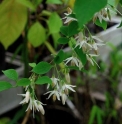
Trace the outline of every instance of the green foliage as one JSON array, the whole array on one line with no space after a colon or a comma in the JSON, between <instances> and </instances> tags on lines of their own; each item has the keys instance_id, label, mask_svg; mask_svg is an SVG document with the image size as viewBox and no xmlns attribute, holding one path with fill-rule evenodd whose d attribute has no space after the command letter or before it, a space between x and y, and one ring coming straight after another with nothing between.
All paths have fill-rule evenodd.
<instances>
[{"instance_id":1,"label":"green foliage","mask_svg":"<svg viewBox=\"0 0 122 124\"><path fill-rule=\"evenodd\" d=\"M49 4L62 4L62 1L60 0L46 0L46 3Z\"/></svg>"},{"instance_id":2,"label":"green foliage","mask_svg":"<svg viewBox=\"0 0 122 124\"><path fill-rule=\"evenodd\" d=\"M56 64L60 64L66 57L66 54L62 51L64 50L60 50L54 59L54 61Z\"/></svg>"},{"instance_id":3,"label":"green foliage","mask_svg":"<svg viewBox=\"0 0 122 124\"><path fill-rule=\"evenodd\" d=\"M60 29L60 31L63 35L71 37L72 36L78 33L79 32L78 27L79 29L77 21L73 21L67 26L62 26Z\"/></svg>"},{"instance_id":4,"label":"green foliage","mask_svg":"<svg viewBox=\"0 0 122 124\"><path fill-rule=\"evenodd\" d=\"M18 2L25 6L29 8L33 11L37 10L36 9L32 2L29 0L17 0L17 2Z\"/></svg>"},{"instance_id":5,"label":"green foliage","mask_svg":"<svg viewBox=\"0 0 122 124\"><path fill-rule=\"evenodd\" d=\"M30 84L31 83L29 79L27 78L21 78L21 79L17 81L17 86L26 86Z\"/></svg>"},{"instance_id":6,"label":"green foliage","mask_svg":"<svg viewBox=\"0 0 122 124\"><path fill-rule=\"evenodd\" d=\"M74 7L74 11L76 15L76 17L78 20L79 26L82 27L83 27L83 25L87 23L93 16L95 13L99 11L107 5L107 0L100 0L102 1L96 0L89 0L91 1L87 0L76 0Z\"/></svg>"},{"instance_id":7,"label":"green foliage","mask_svg":"<svg viewBox=\"0 0 122 124\"><path fill-rule=\"evenodd\" d=\"M65 37L62 37L58 39L58 43L63 44L67 44L69 41L69 39Z\"/></svg>"},{"instance_id":8,"label":"green foliage","mask_svg":"<svg viewBox=\"0 0 122 124\"><path fill-rule=\"evenodd\" d=\"M30 28L28 34L28 39L31 44L35 47L37 47L43 43L46 39L46 35L45 30L42 25L38 22L35 22Z\"/></svg>"},{"instance_id":9,"label":"green foliage","mask_svg":"<svg viewBox=\"0 0 122 124\"><path fill-rule=\"evenodd\" d=\"M9 82L1 81L0 82L0 91L6 90L12 88L12 86Z\"/></svg>"},{"instance_id":10,"label":"green foliage","mask_svg":"<svg viewBox=\"0 0 122 124\"><path fill-rule=\"evenodd\" d=\"M1 16L0 23L0 41L6 49L19 37L23 30L27 21L27 8L21 4L19 3L15 0L4 0L0 6L0 18Z\"/></svg>"},{"instance_id":11,"label":"green foliage","mask_svg":"<svg viewBox=\"0 0 122 124\"><path fill-rule=\"evenodd\" d=\"M36 63L29 63L29 66L33 68L36 66Z\"/></svg>"},{"instance_id":12,"label":"green foliage","mask_svg":"<svg viewBox=\"0 0 122 124\"><path fill-rule=\"evenodd\" d=\"M107 27L107 22L103 20L102 19L102 23L98 20L100 19L96 19L95 24L100 27L102 27L105 31Z\"/></svg>"},{"instance_id":13,"label":"green foliage","mask_svg":"<svg viewBox=\"0 0 122 124\"><path fill-rule=\"evenodd\" d=\"M9 69L1 72L5 73L3 74L5 75L9 78L13 80L17 81L18 77L18 76L17 72L13 69Z\"/></svg>"},{"instance_id":14,"label":"green foliage","mask_svg":"<svg viewBox=\"0 0 122 124\"><path fill-rule=\"evenodd\" d=\"M10 121L11 120L7 117L2 117L4 118L0 118L0 124L8 124Z\"/></svg>"},{"instance_id":15,"label":"green foliage","mask_svg":"<svg viewBox=\"0 0 122 124\"><path fill-rule=\"evenodd\" d=\"M36 82L34 83L37 84L42 85L45 84L49 84L47 83L51 84L52 83L51 79L47 76L43 76L39 78L38 78Z\"/></svg>"},{"instance_id":16,"label":"green foliage","mask_svg":"<svg viewBox=\"0 0 122 124\"><path fill-rule=\"evenodd\" d=\"M103 112L98 106L94 105L92 108L90 115L90 118L88 124L93 124L95 119L95 116L97 120L97 124L103 124L103 120L102 115L103 117Z\"/></svg>"},{"instance_id":17,"label":"green foliage","mask_svg":"<svg viewBox=\"0 0 122 124\"><path fill-rule=\"evenodd\" d=\"M122 27L122 20L121 22L117 28L118 28Z\"/></svg>"},{"instance_id":18,"label":"green foliage","mask_svg":"<svg viewBox=\"0 0 122 124\"><path fill-rule=\"evenodd\" d=\"M61 25L62 27L62 22L59 16L55 11L54 14L53 12L49 18L49 20L47 22L49 29L49 31L52 35L54 33L58 33L60 30Z\"/></svg>"},{"instance_id":19,"label":"green foliage","mask_svg":"<svg viewBox=\"0 0 122 124\"><path fill-rule=\"evenodd\" d=\"M48 72L49 72L52 67L53 66L46 62L41 61L43 62L40 62L34 67L32 71L36 73L37 74L44 74Z\"/></svg>"}]
</instances>

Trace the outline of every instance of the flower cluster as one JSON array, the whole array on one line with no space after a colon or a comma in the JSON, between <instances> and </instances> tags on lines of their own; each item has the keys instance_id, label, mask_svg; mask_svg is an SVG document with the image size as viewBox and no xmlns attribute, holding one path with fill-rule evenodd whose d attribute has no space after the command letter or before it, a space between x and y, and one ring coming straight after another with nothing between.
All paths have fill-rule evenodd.
<instances>
[{"instance_id":1,"label":"flower cluster","mask_svg":"<svg viewBox=\"0 0 122 124\"><path fill-rule=\"evenodd\" d=\"M20 103L21 104L27 104L28 102L28 106L26 110L27 112L29 109L33 111L33 118L34 116L34 111L37 111L35 110L40 111L44 116L45 112L44 109L42 105L45 105L43 103L39 101L34 98L33 93L30 93L29 89L28 89L25 94L17 94L22 96L25 97Z\"/></svg>"},{"instance_id":2,"label":"flower cluster","mask_svg":"<svg viewBox=\"0 0 122 124\"><path fill-rule=\"evenodd\" d=\"M67 83L70 83L70 77L68 72L66 75L65 73L65 81L54 77L51 78L52 82L52 88L54 88L54 90L50 91L49 90L46 94L45 92L45 96L47 94L49 94L48 98L46 99L48 99L52 96L53 97L53 101L57 100L56 99L60 101L61 100L62 100L62 104L64 105L67 99L67 97L69 94L69 90L74 92L76 91L72 88L74 87L76 87ZM49 84L48 87L49 89Z\"/></svg>"}]
</instances>

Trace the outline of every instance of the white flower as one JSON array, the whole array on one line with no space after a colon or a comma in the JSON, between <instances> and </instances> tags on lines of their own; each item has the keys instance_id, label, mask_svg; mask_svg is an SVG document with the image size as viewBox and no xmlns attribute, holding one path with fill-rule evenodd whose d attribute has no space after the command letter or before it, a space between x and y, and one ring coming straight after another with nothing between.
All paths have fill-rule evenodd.
<instances>
[{"instance_id":1,"label":"white flower","mask_svg":"<svg viewBox=\"0 0 122 124\"><path fill-rule=\"evenodd\" d=\"M65 93L61 93L62 103L64 106L65 104L65 103L67 99L67 95Z\"/></svg>"},{"instance_id":2,"label":"white flower","mask_svg":"<svg viewBox=\"0 0 122 124\"><path fill-rule=\"evenodd\" d=\"M64 13L65 17L61 19L66 19L64 23L65 24L70 22L71 21L76 21L78 20L72 17L69 17L70 14L72 14L72 11L69 7L68 9L68 13Z\"/></svg>"},{"instance_id":3,"label":"white flower","mask_svg":"<svg viewBox=\"0 0 122 124\"><path fill-rule=\"evenodd\" d=\"M86 54L87 59L94 67L94 63L100 68L96 61L92 58L95 57L97 57L99 55L91 54Z\"/></svg>"},{"instance_id":4,"label":"white flower","mask_svg":"<svg viewBox=\"0 0 122 124\"><path fill-rule=\"evenodd\" d=\"M86 51L88 49L92 48L91 44L88 43L88 38L86 36L85 37L81 31L75 39L77 40L75 48L78 46L79 46L79 49L82 48Z\"/></svg>"},{"instance_id":5,"label":"white flower","mask_svg":"<svg viewBox=\"0 0 122 124\"><path fill-rule=\"evenodd\" d=\"M92 46L92 48L96 51L98 51L98 46L102 46L106 44L100 42L104 42L102 40L95 36L91 36L94 41L95 40L94 42L93 40ZM89 37L89 39L90 39L90 38ZM95 43L95 41L96 41L96 42ZM99 42L99 43L98 44L98 42Z\"/></svg>"},{"instance_id":6,"label":"white flower","mask_svg":"<svg viewBox=\"0 0 122 124\"><path fill-rule=\"evenodd\" d=\"M60 95L59 90L58 92L55 88L53 91L48 91L48 92L43 95L45 95L49 93L50 93L47 99L49 99L52 95L53 97L54 102L55 101L57 97L58 100L60 100Z\"/></svg>"},{"instance_id":7,"label":"white flower","mask_svg":"<svg viewBox=\"0 0 122 124\"><path fill-rule=\"evenodd\" d=\"M65 64L68 64L71 60L71 65L76 65L79 69L80 71L82 69L83 65L81 61L76 57L72 56L73 57L70 57L63 61L65 61Z\"/></svg>"},{"instance_id":8,"label":"white flower","mask_svg":"<svg viewBox=\"0 0 122 124\"><path fill-rule=\"evenodd\" d=\"M59 88L58 84L59 80L58 78L53 77L51 78L52 82L52 87L55 87L56 85L57 90ZM47 86L47 90L50 86L50 85L49 83Z\"/></svg>"},{"instance_id":9,"label":"white flower","mask_svg":"<svg viewBox=\"0 0 122 124\"><path fill-rule=\"evenodd\" d=\"M101 24L103 19L104 20L106 21L108 16L107 9L108 8L105 8L100 11L94 14L93 21L95 22L98 17L99 20Z\"/></svg>"},{"instance_id":10,"label":"white flower","mask_svg":"<svg viewBox=\"0 0 122 124\"><path fill-rule=\"evenodd\" d=\"M37 100L33 99L30 97L30 101L28 106L26 110L27 112L29 109L33 111L33 118L34 116L34 112L35 110L39 111L44 115L45 112L42 105L44 105L44 104Z\"/></svg>"},{"instance_id":11,"label":"white flower","mask_svg":"<svg viewBox=\"0 0 122 124\"><path fill-rule=\"evenodd\" d=\"M66 84L65 83L62 87L62 89L65 93L65 90L67 95L67 91L70 90L74 92L76 91L71 87L75 87L77 86Z\"/></svg>"},{"instance_id":12,"label":"white flower","mask_svg":"<svg viewBox=\"0 0 122 124\"><path fill-rule=\"evenodd\" d=\"M68 83L70 83L70 77L69 73L66 73L65 76L65 78Z\"/></svg>"},{"instance_id":13,"label":"white flower","mask_svg":"<svg viewBox=\"0 0 122 124\"><path fill-rule=\"evenodd\" d=\"M26 94L17 94L25 97L20 103L21 104L28 103L28 102L30 98L30 92L28 91L27 90Z\"/></svg>"}]
</instances>

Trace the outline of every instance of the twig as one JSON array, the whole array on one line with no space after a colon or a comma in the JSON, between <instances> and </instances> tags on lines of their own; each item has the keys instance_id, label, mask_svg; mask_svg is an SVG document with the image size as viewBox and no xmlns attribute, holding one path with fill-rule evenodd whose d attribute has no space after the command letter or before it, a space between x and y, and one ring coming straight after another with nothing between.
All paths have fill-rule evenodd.
<instances>
[{"instance_id":1,"label":"twig","mask_svg":"<svg viewBox=\"0 0 122 124\"><path fill-rule=\"evenodd\" d=\"M31 112L30 108L26 113L26 114L22 122L22 124L26 124L28 120L29 116Z\"/></svg>"}]
</instances>

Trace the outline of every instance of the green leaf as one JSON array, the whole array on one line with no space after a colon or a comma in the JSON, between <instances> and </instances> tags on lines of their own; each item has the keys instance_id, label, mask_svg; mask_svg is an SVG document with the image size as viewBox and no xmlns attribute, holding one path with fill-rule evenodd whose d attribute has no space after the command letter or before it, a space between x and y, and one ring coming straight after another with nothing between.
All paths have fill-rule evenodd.
<instances>
[{"instance_id":1,"label":"green leaf","mask_svg":"<svg viewBox=\"0 0 122 124\"><path fill-rule=\"evenodd\" d=\"M122 27L122 20L121 22L117 28L118 28Z\"/></svg>"},{"instance_id":2,"label":"green leaf","mask_svg":"<svg viewBox=\"0 0 122 124\"><path fill-rule=\"evenodd\" d=\"M33 3L29 0L18 0L16 1L23 5L29 8L33 11L37 10L36 9Z\"/></svg>"},{"instance_id":3,"label":"green leaf","mask_svg":"<svg viewBox=\"0 0 122 124\"><path fill-rule=\"evenodd\" d=\"M103 20L102 19L102 23L98 20L100 19L96 19L95 24L100 27L102 27L105 31L107 27L107 22Z\"/></svg>"},{"instance_id":4,"label":"green leaf","mask_svg":"<svg viewBox=\"0 0 122 124\"><path fill-rule=\"evenodd\" d=\"M95 13L99 11L107 5L107 0L100 0L102 1L96 0L76 0L75 3L74 7L74 11L76 15L76 17L78 20L79 26L82 27L83 27L83 25L87 23L93 16Z\"/></svg>"},{"instance_id":5,"label":"green leaf","mask_svg":"<svg viewBox=\"0 0 122 124\"><path fill-rule=\"evenodd\" d=\"M60 17L59 16L55 11L54 13L52 13L48 21L47 22L49 29L50 33L58 33L60 30L61 25L62 27L62 22Z\"/></svg>"},{"instance_id":6,"label":"green leaf","mask_svg":"<svg viewBox=\"0 0 122 124\"><path fill-rule=\"evenodd\" d=\"M54 59L55 63L59 64L60 63L65 59L66 55L63 51L64 50L60 50Z\"/></svg>"},{"instance_id":7,"label":"green leaf","mask_svg":"<svg viewBox=\"0 0 122 124\"><path fill-rule=\"evenodd\" d=\"M44 74L48 72L49 72L49 71L52 67L49 63L45 62L41 62L39 63L34 67L32 71L38 74Z\"/></svg>"},{"instance_id":8,"label":"green leaf","mask_svg":"<svg viewBox=\"0 0 122 124\"><path fill-rule=\"evenodd\" d=\"M121 5L122 7L122 0L119 0L119 2Z\"/></svg>"},{"instance_id":9,"label":"green leaf","mask_svg":"<svg viewBox=\"0 0 122 124\"><path fill-rule=\"evenodd\" d=\"M15 0L4 0L0 5L0 18L1 16L0 23L0 41L6 49L19 37L23 30L27 21L27 8L21 4L19 3Z\"/></svg>"},{"instance_id":10,"label":"green leaf","mask_svg":"<svg viewBox=\"0 0 122 124\"><path fill-rule=\"evenodd\" d=\"M0 91L6 90L12 88L12 86L9 82L1 81L0 82Z\"/></svg>"},{"instance_id":11,"label":"green leaf","mask_svg":"<svg viewBox=\"0 0 122 124\"><path fill-rule=\"evenodd\" d=\"M42 4L40 3L44 0L34 0L32 1L36 8L39 4Z\"/></svg>"},{"instance_id":12,"label":"green leaf","mask_svg":"<svg viewBox=\"0 0 122 124\"><path fill-rule=\"evenodd\" d=\"M18 79L18 75L16 71L13 69L7 69L9 70L2 71L5 75L6 76L11 79L16 81Z\"/></svg>"},{"instance_id":13,"label":"green leaf","mask_svg":"<svg viewBox=\"0 0 122 124\"><path fill-rule=\"evenodd\" d=\"M60 0L47 0L46 3L49 4L62 4L62 1Z\"/></svg>"},{"instance_id":14,"label":"green leaf","mask_svg":"<svg viewBox=\"0 0 122 124\"><path fill-rule=\"evenodd\" d=\"M108 4L112 5L110 6L115 6L116 4L116 0L108 0Z\"/></svg>"},{"instance_id":15,"label":"green leaf","mask_svg":"<svg viewBox=\"0 0 122 124\"><path fill-rule=\"evenodd\" d=\"M26 86L30 84L31 83L29 79L27 78L23 78L18 81L17 82L17 86Z\"/></svg>"},{"instance_id":16,"label":"green leaf","mask_svg":"<svg viewBox=\"0 0 122 124\"><path fill-rule=\"evenodd\" d=\"M58 42L61 44L67 44L69 41L69 39L65 37L62 37L58 39Z\"/></svg>"},{"instance_id":17,"label":"green leaf","mask_svg":"<svg viewBox=\"0 0 122 124\"><path fill-rule=\"evenodd\" d=\"M46 39L46 35L45 30L42 25L38 22L35 22L30 28L28 34L28 39L31 44L35 47L37 47L43 43Z\"/></svg>"},{"instance_id":18,"label":"green leaf","mask_svg":"<svg viewBox=\"0 0 122 124\"><path fill-rule=\"evenodd\" d=\"M62 26L60 29L60 30L63 35L71 37L72 36L78 33L79 32L78 27L78 22L77 21L73 21L67 26Z\"/></svg>"},{"instance_id":19,"label":"green leaf","mask_svg":"<svg viewBox=\"0 0 122 124\"><path fill-rule=\"evenodd\" d=\"M29 63L29 66L33 68L36 66L36 63Z\"/></svg>"},{"instance_id":20,"label":"green leaf","mask_svg":"<svg viewBox=\"0 0 122 124\"><path fill-rule=\"evenodd\" d=\"M8 117L2 117L4 118L0 118L0 124L8 124L10 122L10 118Z\"/></svg>"},{"instance_id":21,"label":"green leaf","mask_svg":"<svg viewBox=\"0 0 122 124\"><path fill-rule=\"evenodd\" d=\"M37 84L41 85L44 84L51 84L52 82L52 81L48 76L44 76L39 78L38 78L36 82L34 83Z\"/></svg>"},{"instance_id":22,"label":"green leaf","mask_svg":"<svg viewBox=\"0 0 122 124\"><path fill-rule=\"evenodd\" d=\"M77 54L83 65L85 65L87 61L86 54L83 52L82 47L80 50L79 47L77 47L74 49Z\"/></svg>"}]
</instances>

